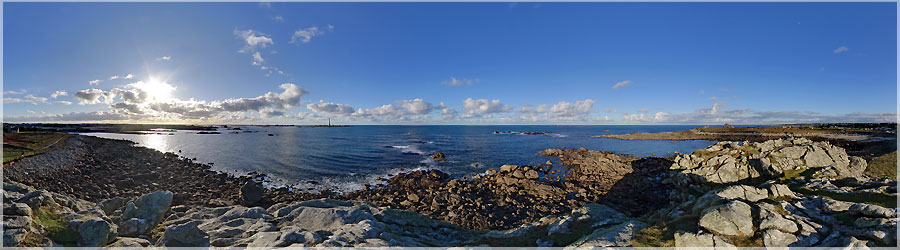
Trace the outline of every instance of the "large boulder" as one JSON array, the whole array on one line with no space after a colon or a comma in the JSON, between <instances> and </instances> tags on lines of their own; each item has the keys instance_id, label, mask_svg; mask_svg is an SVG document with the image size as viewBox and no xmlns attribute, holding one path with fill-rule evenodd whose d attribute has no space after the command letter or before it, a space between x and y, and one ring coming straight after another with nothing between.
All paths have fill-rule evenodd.
<instances>
[{"instance_id":1,"label":"large boulder","mask_svg":"<svg viewBox=\"0 0 900 250\"><path fill-rule=\"evenodd\" d=\"M751 216L751 206L741 201L732 201L726 204L707 208L702 213L699 224L703 228L718 235L735 236L746 237L754 235L753 220Z\"/></svg>"},{"instance_id":2,"label":"large boulder","mask_svg":"<svg viewBox=\"0 0 900 250\"><path fill-rule=\"evenodd\" d=\"M156 246L175 247L210 247L210 242L209 235L197 227L201 223L197 221L190 221L176 225L172 225L166 228L163 234L156 243Z\"/></svg>"},{"instance_id":3,"label":"large boulder","mask_svg":"<svg viewBox=\"0 0 900 250\"><path fill-rule=\"evenodd\" d=\"M120 225L123 230L122 235L131 237L140 235L145 233L161 222L164 218L165 213L169 210L173 197L173 193L166 191L158 191L153 193L144 195L126 203L124 209L121 219Z\"/></svg>"},{"instance_id":4,"label":"large boulder","mask_svg":"<svg viewBox=\"0 0 900 250\"><path fill-rule=\"evenodd\" d=\"M242 186L240 190L241 204L245 206L250 206L254 205L262 200L264 193L264 189L258 182L248 181Z\"/></svg>"},{"instance_id":5,"label":"large boulder","mask_svg":"<svg viewBox=\"0 0 900 250\"><path fill-rule=\"evenodd\" d=\"M116 240L117 235L117 227L108 221L98 218L90 218L81 223L77 228L80 238L77 244L80 247L100 247Z\"/></svg>"},{"instance_id":6,"label":"large boulder","mask_svg":"<svg viewBox=\"0 0 900 250\"><path fill-rule=\"evenodd\" d=\"M647 227L645 223L635 220L632 220L612 227L596 229L594 232L579 239L565 248L583 248L606 247L622 247L629 246L635 232Z\"/></svg>"}]
</instances>

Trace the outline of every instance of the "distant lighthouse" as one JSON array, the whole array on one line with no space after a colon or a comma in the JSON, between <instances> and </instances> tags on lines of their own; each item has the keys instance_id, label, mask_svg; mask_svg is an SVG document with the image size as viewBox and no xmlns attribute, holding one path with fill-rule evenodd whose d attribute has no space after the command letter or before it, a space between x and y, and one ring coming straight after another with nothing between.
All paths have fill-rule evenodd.
<instances>
[{"instance_id":1,"label":"distant lighthouse","mask_svg":"<svg viewBox=\"0 0 900 250\"><path fill-rule=\"evenodd\" d=\"M329 120L328 125L329 127L332 126L331 119L330 117Z\"/></svg>"}]
</instances>

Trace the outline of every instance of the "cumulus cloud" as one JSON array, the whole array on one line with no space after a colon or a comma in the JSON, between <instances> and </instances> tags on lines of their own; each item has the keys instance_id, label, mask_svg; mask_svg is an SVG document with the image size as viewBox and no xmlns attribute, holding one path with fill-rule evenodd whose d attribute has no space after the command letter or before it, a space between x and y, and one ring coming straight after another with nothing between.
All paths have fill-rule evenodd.
<instances>
[{"instance_id":1,"label":"cumulus cloud","mask_svg":"<svg viewBox=\"0 0 900 250\"><path fill-rule=\"evenodd\" d=\"M596 111L591 110L596 101L590 99L586 99L573 102L561 101L553 105L543 104L537 105L534 109L530 108L531 105L526 105L519 109L517 113L519 113L522 120L535 122L542 121L558 120L573 121L587 121L592 119L590 115Z\"/></svg>"},{"instance_id":2,"label":"cumulus cloud","mask_svg":"<svg viewBox=\"0 0 900 250\"><path fill-rule=\"evenodd\" d=\"M322 100L320 100L319 103L313 103L307 104L306 108L314 112L323 113L335 114L342 115L349 115L357 111L352 107L348 105L342 104L338 104L331 102L325 102Z\"/></svg>"},{"instance_id":3,"label":"cumulus cloud","mask_svg":"<svg viewBox=\"0 0 900 250\"><path fill-rule=\"evenodd\" d=\"M29 95L26 95L22 98L4 98L4 103L30 103L34 105L37 105L43 103L47 103L48 98L42 97L38 97L31 94L27 94Z\"/></svg>"},{"instance_id":4,"label":"cumulus cloud","mask_svg":"<svg viewBox=\"0 0 900 250\"><path fill-rule=\"evenodd\" d=\"M316 26L305 28L301 28L297 30L293 33L289 42L293 44L299 45L302 43L306 43L310 42L313 37L319 36L325 34L325 30L321 30ZM328 24L328 30L331 31L333 30L333 26Z\"/></svg>"},{"instance_id":5,"label":"cumulus cloud","mask_svg":"<svg viewBox=\"0 0 900 250\"><path fill-rule=\"evenodd\" d=\"M260 48L265 48L269 45L274 44L274 41L267 35L251 29L245 30L240 30L234 29L234 35L240 39L245 43L244 47L237 52L241 53L245 53L254 51Z\"/></svg>"},{"instance_id":6,"label":"cumulus cloud","mask_svg":"<svg viewBox=\"0 0 900 250\"><path fill-rule=\"evenodd\" d=\"M833 53L836 54L837 54L848 51L849 49L849 48L845 46L840 46L842 47L839 47L833 50Z\"/></svg>"},{"instance_id":7,"label":"cumulus cloud","mask_svg":"<svg viewBox=\"0 0 900 250\"><path fill-rule=\"evenodd\" d=\"M56 91L49 96L54 99L60 96L68 96L68 93L65 91Z\"/></svg>"},{"instance_id":8,"label":"cumulus cloud","mask_svg":"<svg viewBox=\"0 0 900 250\"><path fill-rule=\"evenodd\" d=\"M265 61L261 56L261 55L257 50L252 56L252 65L255 65L260 66ZM263 69L267 69L268 68L263 66L262 70Z\"/></svg>"},{"instance_id":9,"label":"cumulus cloud","mask_svg":"<svg viewBox=\"0 0 900 250\"><path fill-rule=\"evenodd\" d=\"M733 110L725 109L725 105L716 102L712 107L708 108L699 109L693 112L681 113L673 113L659 112L652 116L641 114L637 114L623 117L624 121L632 123L654 123L677 124L722 124L726 123L735 124L754 124L807 123L852 122L897 122L897 113L865 113L861 112L845 114L824 114L816 112L802 111L763 111L748 109L739 109Z\"/></svg>"},{"instance_id":10,"label":"cumulus cloud","mask_svg":"<svg viewBox=\"0 0 900 250\"><path fill-rule=\"evenodd\" d=\"M89 85L99 85L99 83L103 80L97 79L89 81Z\"/></svg>"},{"instance_id":11,"label":"cumulus cloud","mask_svg":"<svg viewBox=\"0 0 900 250\"><path fill-rule=\"evenodd\" d=\"M627 86L628 85L632 83L630 80L624 80L626 81L621 81L616 83L612 88L612 89L616 89Z\"/></svg>"},{"instance_id":12,"label":"cumulus cloud","mask_svg":"<svg viewBox=\"0 0 900 250\"><path fill-rule=\"evenodd\" d=\"M113 93L101 90L102 89L85 89L75 93L74 96L79 102L79 104L83 105L88 104L95 104L103 102L107 103L111 102L113 97L115 96Z\"/></svg>"},{"instance_id":13,"label":"cumulus cloud","mask_svg":"<svg viewBox=\"0 0 900 250\"><path fill-rule=\"evenodd\" d=\"M475 117L484 115L488 115L496 113L502 113L511 111L512 107L508 105L501 103L500 100L476 99L468 98L463 101L463 112L466 117Z\"/></svg>"},{"instance_id":14,"label":"cumulus cloud","mask_svg":"<svg viewBox=\"0 0 900 250\"><path fill-rule=\"evenodd\" d=\"M450 77L452 78L448 81L446 81L442 82L443 85L456 86L461 86L465 85L470 86L474 84L472 83L477 83L481 81L477 78L473 80L467 79L458 79L454 77Z\"/></svg>"}]
</instances>

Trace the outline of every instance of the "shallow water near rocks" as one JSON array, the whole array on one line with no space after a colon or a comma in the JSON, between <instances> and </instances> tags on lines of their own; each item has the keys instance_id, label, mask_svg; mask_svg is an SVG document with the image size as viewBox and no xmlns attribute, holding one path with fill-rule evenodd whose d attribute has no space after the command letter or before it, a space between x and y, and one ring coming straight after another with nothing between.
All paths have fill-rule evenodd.
<instances>
[{"instance_id":1,"label":"shallow water near rocks","mask_svg":"<svg viewBox=\"0 0 900 250\"><path fill-rule=\"evenodd\" d=\"M488 125L484 126L362 126L340 127L290 127L234 126L219 129L220 134L200 134L196 131L166 131L153 134L83 133L94 136L135 141L138 145L166 152L173 152L188 158L196 158L198 162L213 163L214 170L240 175L254 171L267 174L274 185L287 185L303 190L327 188L339 191L349 191L363 188L364 184L376 184L379 177L417 169L439 169L458 177L484 172L488 169L498 169L502 164L531 165L541 164L552 159L536 155L542 150L549 148L584 148L640 156L670 156L677 152L687 153L710 146L714 141L632 141L591 137L603 134L647 133L680 131L698 127L690 125L631 126L625 125L571 126L537 126ZM438 162L428 156L437 152L445 153L447 161ZM526 135L521 132L544 132L548 135Z\"/></svg>"}]
</instances>

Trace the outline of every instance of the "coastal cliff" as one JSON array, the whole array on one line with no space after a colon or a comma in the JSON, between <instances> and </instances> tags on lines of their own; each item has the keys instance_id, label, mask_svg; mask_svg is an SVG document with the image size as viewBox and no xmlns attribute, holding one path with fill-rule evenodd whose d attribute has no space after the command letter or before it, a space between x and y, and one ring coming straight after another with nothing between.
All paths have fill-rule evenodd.
<instances>
[{"instance_id":1,"label":"coastal cliff","mask_svg":"<svg viewBox=\"0 0 900 250\"><path fill-rule=\"evenodd\" d=\"M209 166L119 141L77 136L64 148L26 159L5 168L3 192L4 222L4 246L170 246L265 247L308 246L543 246L576 247L641 246L819 246L897 246L896 179L869 177L866 161L827 143L801 139L758 142L721 142L693 153L672 158L644 158L584 149L547 149L539 154L560 159L562 169L550 163L534 166L505 165L476 176L455 179L437 170L407 172L388 179L386 185L343 194L329 193L310 194L261 187L256 176L232 176L209 170ZM131 175L129 181L116 180L123 175Z\"/></svg>"}]
</instances>

